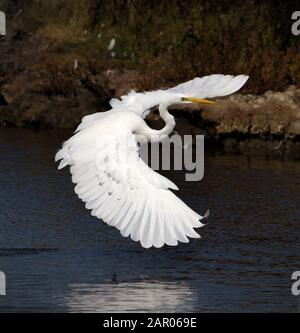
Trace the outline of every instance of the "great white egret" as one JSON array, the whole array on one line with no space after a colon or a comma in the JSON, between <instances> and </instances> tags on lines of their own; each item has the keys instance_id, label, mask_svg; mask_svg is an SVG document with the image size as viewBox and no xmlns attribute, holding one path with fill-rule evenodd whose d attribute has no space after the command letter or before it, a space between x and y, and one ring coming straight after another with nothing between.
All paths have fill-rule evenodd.
<instances>
[{"instance_id":1,"label":"great white egret","mask_svg":"<svg viewBox=\"0 0 300 333\"><path fill-rule=\"evenodd\" d=\"M139 93L133 91L119 100L113 98L110 102L112 109L106 112L95 113L84 117L73 136L65 142L56 155L55 160L60 160L59 169L69 165L76 193L82 201L86 202L86 208L91 210L92 215L119 229L124 238L129 236L135 241L139 241L144 248L161 247L165 244L175 246L179 242L189 242L189 238L200 238L199 234L193 229L204 225L199 221L204 217L195 212L169 190L178 190L177 186L166 178L152 170L139 156L138 143L138 136L142 135L149 140L154 137L159 139L163 135L169 135L175 127L175 119L168 111L168 107L173 104L184 103L214 103L203 99L232 94L241 88L249 77L245 75L234 76L228 75L215 74L200 78L196 78L170 89ZM143 120L149 109L158 106L160 116L165 122L165 126L160 130L151 129Z\"/></svg>"}]
</instances>

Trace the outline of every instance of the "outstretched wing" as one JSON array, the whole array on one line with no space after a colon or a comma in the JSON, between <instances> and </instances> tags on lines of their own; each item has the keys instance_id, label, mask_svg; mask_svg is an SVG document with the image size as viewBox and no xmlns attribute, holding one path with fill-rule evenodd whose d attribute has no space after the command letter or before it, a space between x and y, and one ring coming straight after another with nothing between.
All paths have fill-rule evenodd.
<instances>
[{"instance_id":1,"label":"outstretched wing","mask_svg":"<svg viewBox=\"0 0 300 333\"><path fill-rule=\"evenodd\" d=\"M249 77L245 75L232 76L232 75L213 74L208 76L200 77L202 78L197 77L192 80L188 81L168 90L168 92L181 94L185 96L188 96L200 98L211 98L215 97L226 96L233 93L237 91L245 84Z\"/></svg>"},{"instance_id":2,"label":"outstretched wing","mask_svg":"<svg viewBox=\"0 0 300 333\"><path fill-rule=\"evenodd\" d=\"M208 76L200 77L202 78L197 77L192 80L188 81L177 86L166 90L160 90L140 93L132 91L127 95L121 97L121 101L115 98L110 101L110 105L117 110L130 110L138 114L142 117L145 117L151 108L158 105L162 102L168 99L169 96L175 94L183 97L210 98L224 96L231 94L237 91L245 84L249 77L245 75L232 76L232 75L213 74Z\"/></svg>"},{"instance_id":3,"label":"outstretched wing","mask_svg":"<svg viewBox=\"0 0 300 333\"><path fill-rule=\"evenodd\" d=\"M140 158L136 138L124 124L126 114L117 112L98 118L94 118L94 122L84 127L66 142L56 156L56 160L61 160L59 168L69 165L72 176L72 181L76 184L75 191L81 200L86 203L86 208L92 210L91 214L97 217L112 226L118 228L123 236L130 236L135 241L140 241L143 247L148 248L152 246L159 247L165 245L176 245L180 242L188 242L188 237L196 238L200 237L193 229L204 225L200 221L202 217L189 208L186 204L173 194L169 189L177 189L176 185L154 171Z\"/></svg>"}]
</instances>

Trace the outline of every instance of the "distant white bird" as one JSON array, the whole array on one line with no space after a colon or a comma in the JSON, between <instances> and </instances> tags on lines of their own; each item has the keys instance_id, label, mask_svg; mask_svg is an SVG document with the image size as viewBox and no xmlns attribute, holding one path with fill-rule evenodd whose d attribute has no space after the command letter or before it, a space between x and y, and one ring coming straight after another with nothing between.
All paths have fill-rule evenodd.
<instances>
[{"instance_id":1,"label":"distant white bird","mask_svg":"<svg viewBox=\"0 0 300 333\"><path fill-rule=\"evenodd\" d=\"M109 51L113 50L113 49L115 46L116 41L115 38L112 38L108 46L108 49Z\"/></svg>"},{"instance_id":2,"label":"distant white bird","mask_svg":"<svg viewBox=\"0 0 300 333\"><path fill-rule=\"evenodd\" d=\"M77 70L79 66L79 62L76 58L74 61L74 70Z\"/></svg>"},{"instance_id":3,"label":"distant white bird","mask_svg":"<svg viewBox=\"0 0 300 333\"><path fill-rule=\"evenodd\" d=\"M110 102L112 109L106 112L97 113L84 117L81 123L72 137L64 143L62 149L56 154L55 161L61 160L59 170L69 164L76 192L80 199L86 203L86 208L92 210L91 214L97 217L112 226L118 228L124 237L130 236L134 241L140 241L141 245L146 248L153 246L159 248L165 244L175 246L179 242L190 242L187 237L196 238L201 237L193 230L204 225L200 221L203 217L195 212L168 189L178 190L177 186L166 178L153 171L139 156L138 145L138 136L142 135L149 140L154 136L158 139L162 135L169 135L175 127L175 119L168 111L169 106L176 103L213 103L202 98L209 98L228 95L237 91L247 82L248 76L242 75L236 76L215 74L192 80L170 89L139 93L133 91L119 100L113 98ZM143 119L150 109L158 105L160 116L165 122L165 126L160 130L151 129Z\"/></svg>"}]
</instances>

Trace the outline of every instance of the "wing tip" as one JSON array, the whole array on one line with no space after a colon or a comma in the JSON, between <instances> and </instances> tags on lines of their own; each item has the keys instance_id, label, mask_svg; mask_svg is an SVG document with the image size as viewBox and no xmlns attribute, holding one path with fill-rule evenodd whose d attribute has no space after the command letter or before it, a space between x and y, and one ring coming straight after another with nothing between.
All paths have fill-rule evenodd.
<instances>
[{"instance_id":1,"label":"wing tip","mask_svg":"<svg viewBox=\"0 0 300 333\"><path fill-rule=\"evenodd\" d=\"M58 170L60 170L64 168L64 167L68 165L68 162L63 159L62 159L59 165L58 166Z\"/></svg>"}]
</instances>

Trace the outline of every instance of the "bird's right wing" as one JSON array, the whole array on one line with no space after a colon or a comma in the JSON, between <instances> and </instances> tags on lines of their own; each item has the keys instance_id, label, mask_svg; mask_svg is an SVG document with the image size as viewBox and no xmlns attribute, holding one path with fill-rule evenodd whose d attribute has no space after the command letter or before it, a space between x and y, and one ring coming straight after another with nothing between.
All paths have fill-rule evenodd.
<instances>
[{"instance_id":1,"label":"bird's right wing","mask_svg":"<svg viewBox=\"0 0 300 333\"><path fill-rule=\"evenodd\" d=\"M179 241L188 243L188 237L196 238L200 237L193 229L204 225L198 221L203 219L168 189L177 189L176 185L150 168L139 156L139 148L134 134L127 130L121 113L109 113L108 115L93 121L90 125L83 128L67 141L56 155L56 160L61 160L59 168L69 165L72 176L72 181L76 184L75 191L79 197L86 203L86 208L92 210L92 215L119 229L122 235L126 237L130 235L133 240L140 241L143 247L148 248L152 246L161 248L164 244L177 245Z\"/></svg>"},{"instance_id":2,"label":"bird's right wing","mask_svg":"<svg viewBox=\"0 0 300 333\"><path fill-rule=\"evenodd\" d=\"M219 74L214 74L208 76L198 77L169 89L145 92L139 92L131 91L128 95L121 96L121 100L115 98L111 99L110 104L113 109L121 111L125 110L134 112L144 118L148 113L150 109L162 103L172 96L177 95L182 97L209 98L224 96L231 94L237 91L245 84L249 77L246 75L240 75L236 76Z\"/></svg>"}]
</instances>

